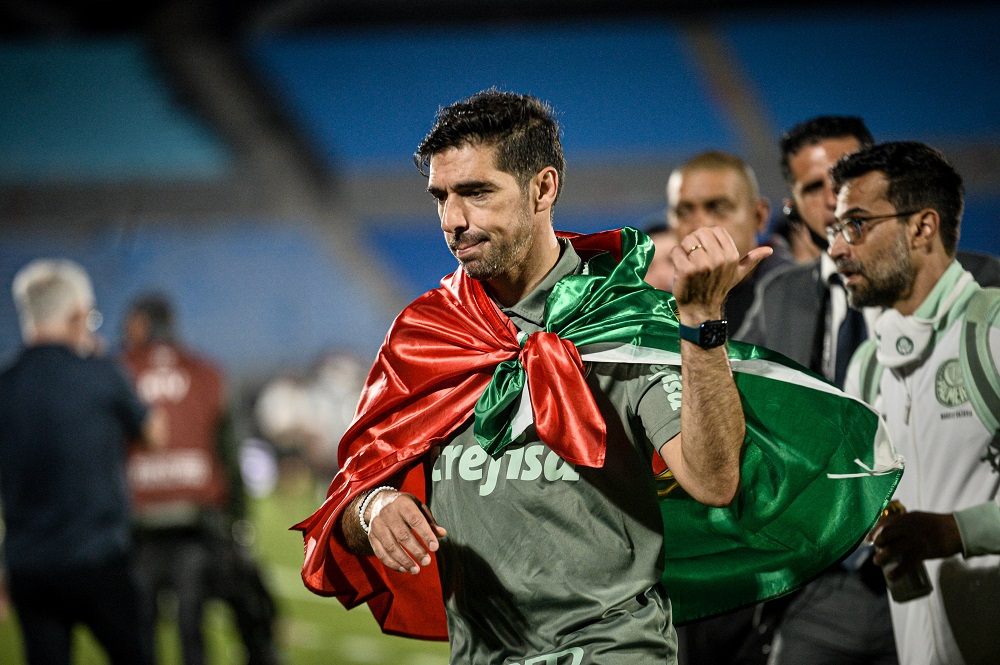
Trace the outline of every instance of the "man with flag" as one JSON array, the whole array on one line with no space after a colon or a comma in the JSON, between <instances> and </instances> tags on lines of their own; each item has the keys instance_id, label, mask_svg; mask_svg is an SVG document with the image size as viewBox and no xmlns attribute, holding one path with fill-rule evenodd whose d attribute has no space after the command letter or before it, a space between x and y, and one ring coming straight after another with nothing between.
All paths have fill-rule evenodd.
<instances>
[{"instance_id":1,"label":"man with flag","mask_svg":"<svg viewBox=\"0 0 1000 665\"><path fill-rule=\"evenodd\" d=\"M335 595L349 607L366 601L386 632L450 641L452 663L675 663L674 618L693 619L787 592L851 549L873 524L899 478L901 466L873 411L772 353L736 343L727 348L722 306L728 291L772 250L760 247L742 257L722 227L697 229L671 252L676 271L673 297L642 282L653 248L648 238L631 229L572 237L554 232L551 215L562 185L564 165L557 124L549 107L533 97L489 90L442 109L415 157L435 201L446 241L462 268L404 310L396 320L372 369L354 421L340 445L341 468L321 509L295 527L305 533L303 580L316 593ZM651 460L658 454L668 470L655 477Z\"/></svg>"}]
</instances>

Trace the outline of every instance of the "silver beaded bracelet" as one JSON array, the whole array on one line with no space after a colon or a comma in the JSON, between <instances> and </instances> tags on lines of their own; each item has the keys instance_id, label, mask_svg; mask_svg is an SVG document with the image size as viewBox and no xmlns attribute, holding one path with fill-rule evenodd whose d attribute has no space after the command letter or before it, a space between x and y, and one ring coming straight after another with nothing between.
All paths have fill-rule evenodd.
<instances>
[{"instance_id":1,"label":"silver beaded bracelet","mask_svg":"<svg viewBox=\"0 0 1000 665\"><path fill-rule=\"evenodd\" d=\"M397 491L396 488L389 486L380 486L371 491L364 500L359 507L359 519L361 527L367 535L369 534L371 526L370 524L366 523L364 516L367 508L376 495L386 490Z\"/></svg>"}]
</instances>

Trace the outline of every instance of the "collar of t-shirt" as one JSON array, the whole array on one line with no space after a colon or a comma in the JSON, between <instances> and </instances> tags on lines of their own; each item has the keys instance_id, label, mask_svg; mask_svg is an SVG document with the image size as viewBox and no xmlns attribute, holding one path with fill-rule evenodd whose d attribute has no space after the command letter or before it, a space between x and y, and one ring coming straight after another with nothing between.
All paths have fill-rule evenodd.
<instances>
[{"instance_id":1,"label":"collar of t-shirt","mask_svg":"<svg viewBox=\"0 0 1000 665\"><path fill-rule=\"evenodd\" d=\"M536 329L544 329L544 320L546 300L557 282L564 277L571 274L577 274L581 271L583 262L569 241L564 238L558 238L561 249L560 257L554 266L540 283L526 296L511 307L501 309L512 321L519 330L525 330L525 322L529 333Z\"/></svg>"}]
</instances>

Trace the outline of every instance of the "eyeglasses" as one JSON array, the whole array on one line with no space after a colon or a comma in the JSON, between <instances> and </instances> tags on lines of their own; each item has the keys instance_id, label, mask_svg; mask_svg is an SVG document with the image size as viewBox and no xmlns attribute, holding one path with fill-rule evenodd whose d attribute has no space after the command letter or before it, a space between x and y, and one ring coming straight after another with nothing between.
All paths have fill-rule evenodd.
<instances>
[{"instance_id":1,"label":"eyeglasses","mask_svg":"<svg viewBox=\"0 0 1000 665\"><path fill-rule=\"evenodd\" d=\"M880 215L868 217L852 216L845 219L841 222L828 226L825 230L827 241L832 246L836 239L837 235L841 235L848 244L855 244L861 239L866 224L870 224L869 228L876 226L870 222L879 222L915 214L920 210L914 210L885 215Z\"/></svg>"}]
</instances>

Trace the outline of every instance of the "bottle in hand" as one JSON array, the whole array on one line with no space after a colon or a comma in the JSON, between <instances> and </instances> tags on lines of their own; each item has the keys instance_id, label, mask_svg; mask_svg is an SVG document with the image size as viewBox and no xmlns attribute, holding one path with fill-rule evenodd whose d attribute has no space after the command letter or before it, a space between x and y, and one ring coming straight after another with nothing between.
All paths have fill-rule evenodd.
<instances>
[{"instance_id":1,"label":"bottle in hand","mask_svg":"<svg viewBox=\"0 0 1000 665\"><path fill-rule=\"evenodd\" d=\"M930 580L925 563L921 561L918 565L914 566L904 575L894 580L889 579L888 574L898 566L898 561L891 561L881 566L886 580L886 584L892 598L897 602L901 603L923 597L931 593L933 586ZM883 512L883 516L901 514L906 512L904 506L897 500L891 500Z\"/></svg>"}]
</instances>

